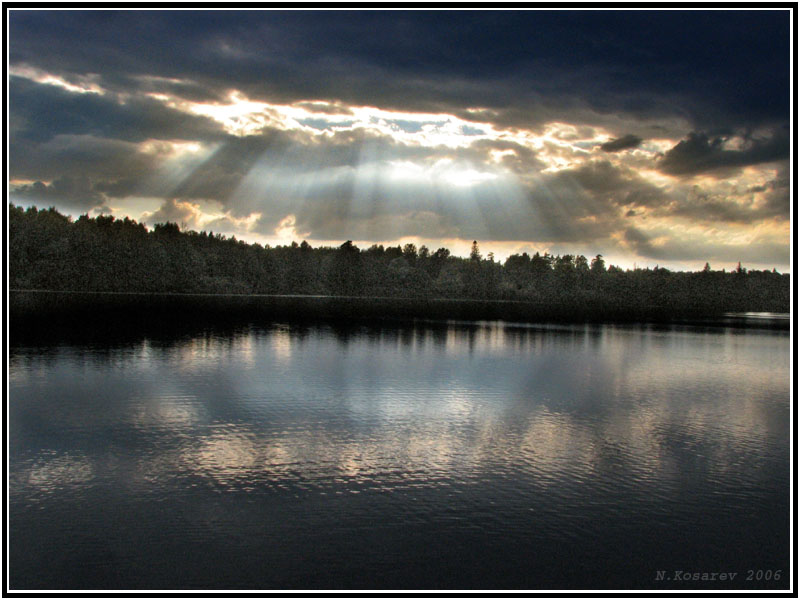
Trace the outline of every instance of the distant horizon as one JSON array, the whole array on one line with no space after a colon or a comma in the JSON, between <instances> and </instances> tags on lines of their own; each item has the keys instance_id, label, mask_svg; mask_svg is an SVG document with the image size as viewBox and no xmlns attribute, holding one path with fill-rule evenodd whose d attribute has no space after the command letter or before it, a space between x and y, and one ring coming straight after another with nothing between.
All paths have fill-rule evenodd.
<instances>
[{"instance_id":1,"label":"distant horizon","mask_svg":"<svg viewBox=\"0 0 800 600\"><path fill-rule=\"evenodd\" d=\"M466 257L474 239L501 262L515 253L596 256L624 269L661 267L681 271L736 268L791 272L792 226L791 103L791 10L666 10L210 11L9 9L8 198L19 206L53 207L71 216L106 214L152 224L169 221L271 247L299 242L336 246L349 238L360 247L416 244Z\"/></svg>"},{"instance_id":2,"label":"distant horizon","mask_svg":"<svg viewBox=\"0 0 800 600\"><path fill-rule=\"evenodd\" d=\"M583 256L590 260L599 254L602 256L607 266L613 266L626 270L662 268L677 272L693 272L702 271L707 262L712 271L734 271L739 265L749 271L776 271L781 274L791 275L791 269L782 270L772 266L754 266L738 261L729 266L712 265L710 261L702 261L698 268L680 268L667 266L665 261L648 264L634 263L630 265L618 263L599 253L584 254L572 252L554 253L544 250L513 252L503 256L493 251L489 244L485 246L480 240L469 241L465 252L453 251L452 246L440 245L417 244L415 237L387 242L378 242L348 239L336 240L295 239L287 242L282 240L277 244L265 244L269 248L290 247L294 243L299 245L306 241L312 248L337 248L349 241L360 250L368 250L371 246L394 247L402 247L409 243L414 244L418 249L424 245L432 253L441 248L446 248L451 256L464 259L469 258L472 242L477 242L483 259L487 259L491 252L494 256L494 261L503 264L509 256L527 253L530 257L537 253L541 255L564 256L562 255ZM179 223L174 223L179 226L181 232L190 232L222 235L227 238L234 237L249 244L259 244L263 246L260 242L248 240L235 235L211 230L186 228ZM75 215L60 211L54 206L42 207L34 206L39 210L55 209L62 215L70 217L73 221L83 216L94 218L98 216L109 216L122 219L126 218L108 214L91 216L86 213ZM164 222L150 224L131 219L144 226L148 231L153 231L155 226ZM8 204L26 209L35 205L24 205L11 202ZM462 241L458 240L459 244L463 245Z\"/></svg>"}]
</instances>

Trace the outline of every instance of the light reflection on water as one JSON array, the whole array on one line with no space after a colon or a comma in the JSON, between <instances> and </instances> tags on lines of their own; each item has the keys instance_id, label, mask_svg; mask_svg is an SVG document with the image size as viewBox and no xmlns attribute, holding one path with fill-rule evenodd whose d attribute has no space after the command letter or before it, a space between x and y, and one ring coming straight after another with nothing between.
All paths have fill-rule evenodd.
<instances>
[{"instance_id":1,"label":"light reflection on water","mask_svg":"<svg viewBox=\"0 0 800 600\"><path fill-rule=\"evenodd\" d=\"M15 588L429 588L654 587L655 569L787 569L789 340L787 333L713 329L594 326L519 326L488 324L347 327L284 325L94 346L13 347L10 374L11 585Z\"/></svg>"}]
</instances>

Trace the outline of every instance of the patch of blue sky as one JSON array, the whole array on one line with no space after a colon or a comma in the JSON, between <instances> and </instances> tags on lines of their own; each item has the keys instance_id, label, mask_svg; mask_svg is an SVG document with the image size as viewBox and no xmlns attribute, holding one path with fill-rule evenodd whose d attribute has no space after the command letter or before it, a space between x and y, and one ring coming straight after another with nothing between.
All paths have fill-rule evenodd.
<instances>
[{"instance_id":1,"label":"patch of blue sky","mask_svg":"<svg viewBox=\"0 0 800 600\"><path fill-rule=\"evenodd\" d=\"M335 127L349 127L354 124L354 120L332 121L322 118L303 118L296 121L301 125L310 127L319 130L333 129Z\"/></svg>"},{"instance_id":2,"label":"patch of blue sky","mask_svg":"<svg viewBox=\"0 0 800 600\"><path fill-rule=\"evenodd\" d=\"M467 125L463 125L461 128L461 134L464 135L469 136L486 135L486 131L483 129Z\"/></svg>"},{"instance_id":3,"label":"patch of blue sky","mask_svg":"<svg viewBox=\"0 0 800 600\"><path fill-rule=\"evenodd\" d=\"M417 133L421 131L423 127L426 123L421 121L401 120L387 120L388 124L401 130L407 133Z\"/></svg>"}]
</instances>

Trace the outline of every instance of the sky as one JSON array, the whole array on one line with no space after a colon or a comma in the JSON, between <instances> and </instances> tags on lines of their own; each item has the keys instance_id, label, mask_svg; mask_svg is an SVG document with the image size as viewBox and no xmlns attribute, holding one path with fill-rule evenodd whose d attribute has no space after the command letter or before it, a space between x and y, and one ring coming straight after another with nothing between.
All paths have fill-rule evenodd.
<instances>
[{"instance_id":1,"label":"sky","mask_svg":"<svg viewBox=\"0 0 800 600\"><path fill-rule=\"evenodd\" d=\"M149 225L165 221L271 246L306 240L314 246L354 241L360 247L414 243L467 256L473 240L501 261L514 252L601 255L612 265L697 270L708 261L714 269L735 267L790 271L791 14L788 10L508 11L76 11L8 10L8 160L10 201L23 206L55 207L65 214L126 216Z\"/></svg>"}]
</instances>

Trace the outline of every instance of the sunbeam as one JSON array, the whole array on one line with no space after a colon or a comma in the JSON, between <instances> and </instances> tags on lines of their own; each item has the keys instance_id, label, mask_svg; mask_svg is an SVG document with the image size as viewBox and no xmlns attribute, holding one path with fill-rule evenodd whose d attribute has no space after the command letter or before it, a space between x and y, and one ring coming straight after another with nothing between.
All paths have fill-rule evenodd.
<instances>
[{"instance_id":1,"label":"sunbeam","mask_svg":"<svg viewBox=\"0 0 800 600\"><path fill-rule=\"evenodd\" d=\"M13 117L9 122L14 140L9 191L14 202L65 208L71 213L112 211L115 215L149 219L167 216L178 205L195 212L189 226L210 222L241 239L280 244L289 232L336 245L355 237L366 243L396 244L402 238L429 239L434 246L453 239L461 249L480 237L486 250L501 256L511 245L617 255L627 266L663 256L650 245L623 244L627 231L660 231L659 238L693 248L695 268L703 266L721 224L730 235L726 244L748 254L737 228L758 228L763 251L753 250L760 264L788 267L787 253L770 250L788 244L789 199L788 131L782 119L696 124L688 106L672 109L654 96L625 103L596 89L553 80L553 73L478 81L419 77L404 81L405 92L393 91L391 77L378 86L357 69L334 77L334 70L308 79L298 88L268 83L281 72L266 67L256 81L243 77L246 53L230 41L214 47L232 64L217 68L231 76L221 80L191 72L136 71L128 79L26 62L10 64ZM552 81L554 88L528 89L515 81ZM565 90L585 88L595 91L583 100ZM335 93L326 87L337 80L354 82ZM279 225L292 214L293 229ZM649 72L628 81L647 81ZM275 47L263 56L277 56Z\"/></svg>"}]
</instances>

